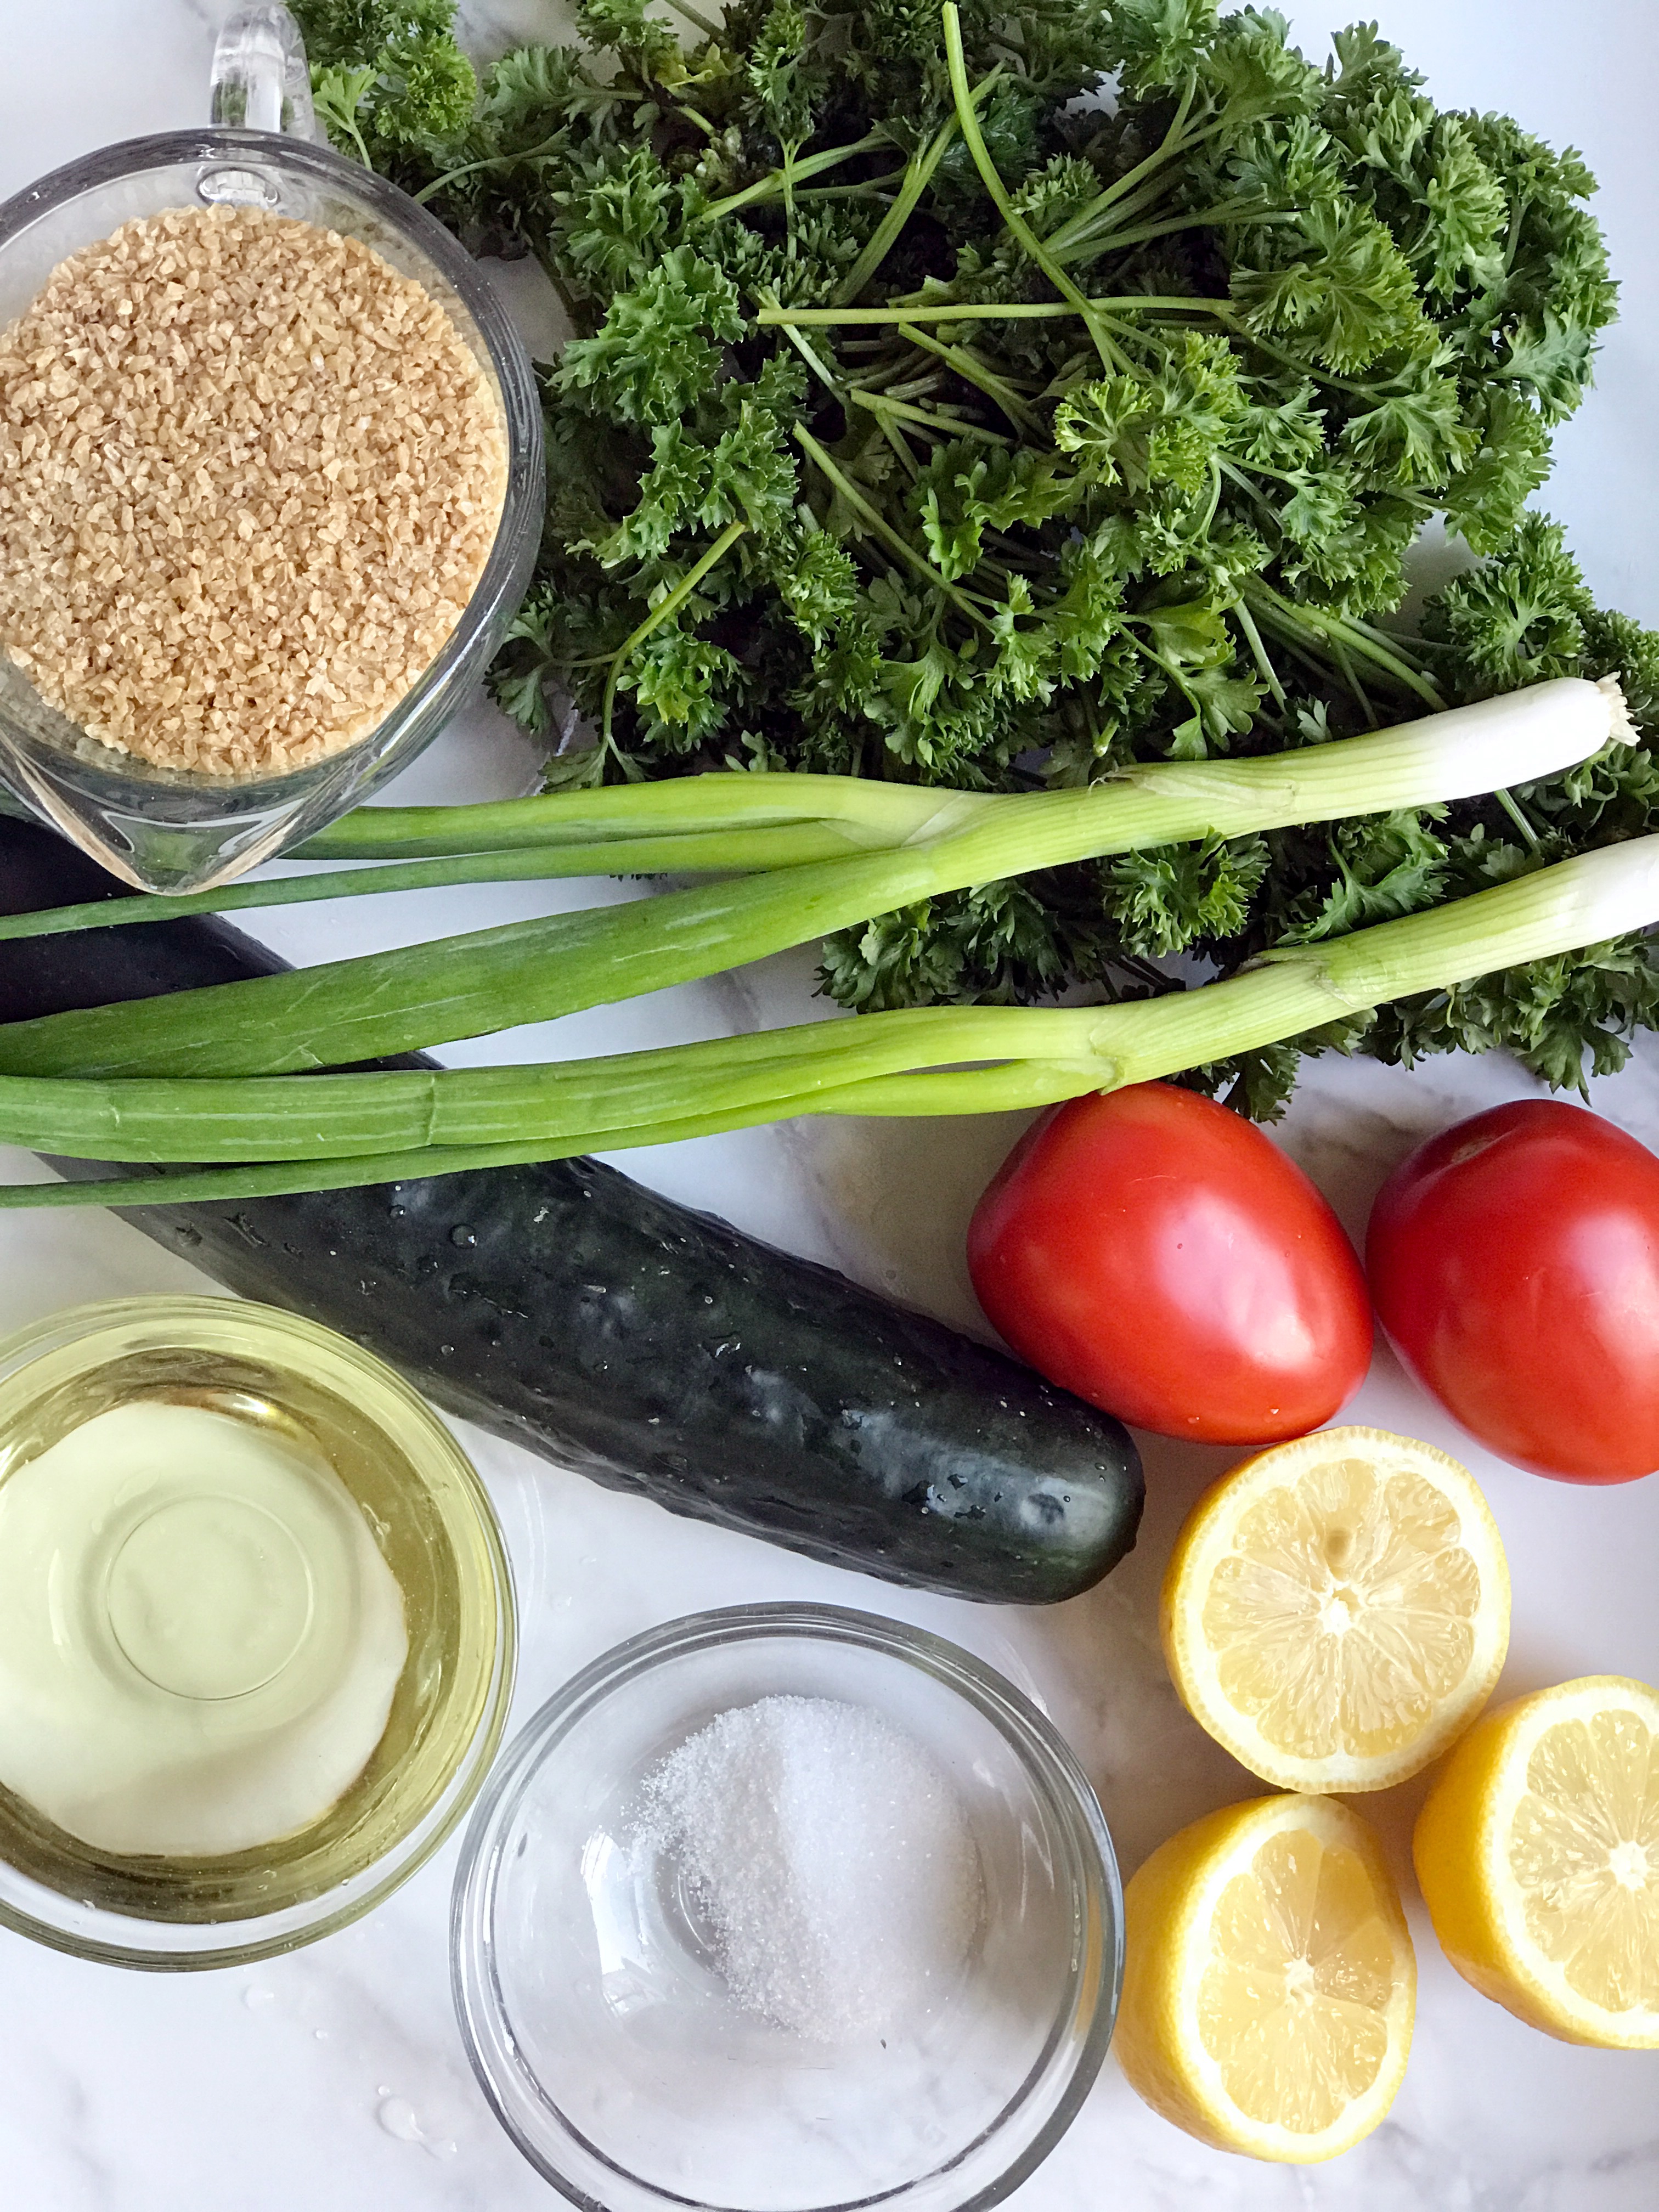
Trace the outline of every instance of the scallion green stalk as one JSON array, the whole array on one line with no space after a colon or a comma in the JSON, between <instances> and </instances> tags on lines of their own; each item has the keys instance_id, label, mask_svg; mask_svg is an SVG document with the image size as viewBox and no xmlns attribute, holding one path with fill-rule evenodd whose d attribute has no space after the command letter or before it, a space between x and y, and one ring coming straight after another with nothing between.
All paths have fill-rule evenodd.
<instances>
[{"instance_id":1,"label":"scallion green stalk","mask_svg":"<svg viewBox=\"0 0 1659 2212\"><path fill-rule=\"evenodd\" d=\"M848 848L885 846L930 830L936 819L966 798L970 811L996 804L987 796L843 775L716 771L684 777L449 806L357 808L313 836L288 857L296 860L337 861L412 858L566 845L592 847L605 843L823 829L842 833Z\"/></svg>"},{"instance_id":2,"label":"scallion green stalk","mask_svg":"<svg viewBox=\"0 0 1659 2212\"><path fill-rule=\"evenodd\" d=\"M360 896L474 884L589 877L765 871L868 848L833 831L740 831L744 855L741 862L729 852L734 837L612 841L592 846L556 846L473 854L239 882L207 892L111 898L0 918L0 942Z\"/></svg>"},{"instance_id":3,"label":"scallion green stalk","mask_svg":"<svg viewBox=\"0 0 1659 2212\"><path fill-rule=\"evenodd\" d=\"M680 1118L687 1107L744 1112L757 1105L803 1101L854 1083L912 1073L920 1065L1077 1058L1079 1077L1106 1076L1110 1067L1082 1043L1099 1011L974 1007L922 1010L823 1022L628 1054L544 1065L191 1080L0 1077L0 1140L74 1157L158 1163L332 1158L436 1146L602 1138Z\"/></svg>"},{"instance_id":4,"label":"scallion green stalk","mask_svg":"<svg viewBox=\"0 0 1659 2212\"><path fill-rule=\"evenodd\" d=\"M1006 1110L1150 1080L1303 1033L1386 1002L1611 939L1659 921L1659 836L1585 854L1438 908L1329 941L1280 951L1231 980L1150 1001L1073 1009L950 1008L835 1020L770 1033L543 1066L267 1078L243 1083L0 1078L0 1140L90 1159L241 1163L167 1176L79 1184L0 1187L0 1206L138 1205L329 1188L622 1149L805 1114L929 1115Z\"/></svg>"},{"instance_id":5,"label":"scallion green stalk","mask_svg":"<svg viewBox=\"0 0 1659 2212\"><path fill-rule=\"evenodd\" d=\"M200 893L108 898L0 917L0 942L344 897L474 884L599 876L756 872L848 856L941 836L1005 801L991 796L835 776L711 773L667 781L447 807L361 807L290 854L295 860L385 861L387 865L240 881Z\"/></svg>"},{"instance_id":6,"label":"scallion green stalk","mask_svg":"<svg viewBox=\"0 0 1659 2212\"><path fill-rule=\"evenodd\" d=\"M929 793L930 815L902 846L599 908L556 915L278 975L9 1024L0 1032L0 1074L206 1077L287 1073L357 1062L542 1020L723 971L878 915L968 885L1126 850L1436 803L1552 774L1595 752L1624 726L1618 686L1566 678L1367 736L1244 761L1153 763L1087 788L986 799Z\"/></svg>"},{"instance_id":7,"label":"scallion green stalk","mask_svg":"<svg viewBox=\"0 0 1659 2212\"><path fill-rule=\"evenodd\" d=\"M382 861L390 865L246 880L201 893L104 899L0 918L0 941L368 895L477 884L586 877L759 872L934 841L1006 808L1007 798L820 775L712 773L666 781L449 807L360 807L296 849L295 860ZM1524 745L1506 770L1516 781L1547 770L1527 768Z\"/></svg>"}]
</instances>

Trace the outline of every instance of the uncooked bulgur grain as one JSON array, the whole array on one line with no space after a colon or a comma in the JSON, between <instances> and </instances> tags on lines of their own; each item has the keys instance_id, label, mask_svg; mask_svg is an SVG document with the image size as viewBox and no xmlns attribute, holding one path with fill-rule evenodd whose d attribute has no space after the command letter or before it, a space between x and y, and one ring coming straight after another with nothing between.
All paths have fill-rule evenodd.
<instances>
[{"instance_id":1,"label":"uncooked bulgur grain","mask_svg":"<svg viewBox=\"0 0 1659 2212\"><path fill-rule=\"evenodd\" d=\"M60 264L24 314L0 335L0 645L49 703L106 743L158 764L226 776L287 772L356 742L404 696L454 629L487 562L504 502L507 458L500 409L488 379L442 307L359 240L259 210L211 207L137 219Z\"/></svg>"}]
</instances>

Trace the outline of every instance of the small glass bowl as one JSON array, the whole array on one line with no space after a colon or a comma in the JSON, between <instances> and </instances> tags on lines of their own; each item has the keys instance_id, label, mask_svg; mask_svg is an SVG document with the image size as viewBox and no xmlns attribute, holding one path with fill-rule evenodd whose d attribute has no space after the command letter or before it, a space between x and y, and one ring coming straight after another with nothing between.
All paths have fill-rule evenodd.
<instances>
[{"instance_id":1,"label":"small glass bowl","mask_svg":"<svg viewBox=\"0 0 1659 2212\"><path fill-rule=\"evenodd\" d=\"M21 315L62 260L134 218L206 204L255 205L361 240L441 305L477 361L499 403L508 456L505 501L491 552L459 622L431 663L378 726L351 746L287 774L234 778L159 767L102 743L47 704L19 668L0 653L0 781L112 873L139 889L170 892L211 888L240 875L331 821L421 751L474 691L527 586L540 533L545 483L540 406L528 354L483 270L428 210L383 178L296 134L209 126L126 141L96 151L43 178L0 206L0 327Z\"/></svg>"},{"instance_id":2,"label":"small glass bowl","mask_svg":"<svg viewBox=\"0 0 1659 2212\"><path fill-rule=\"evenodd\" d=\"M504 1755L471 1821L458 1872L451 1926L457 2008L474 2070L507 2130L542 2175L586 2212L658 2212L691 2206L726 2212L806 2212L882 2204L913 2212L957 2212L996 2203L1032 2172L1073 2119L1104 2057L1115 2017L1122 1962L1121 1892L1111 1844L1091 1785L1054 1728L1007 1680L951 1644L890 1620L839 1607L778 1604L720 1609L676 1621L625 1643L580 1674L544 1707ZM723 1710L775 1693L834 1698L871 1708L910 1735L955 1784L979 1857L984 1899L980 1929L945 2001L860 2046L811 2043L737 2008L726 1990L672 1862L640 1832L641 1782L659 1760Z\"/></svg>"},{"instance_id":3,"label":"small glass bowl","mask_svg":"<svg viewBox=\"0 0 1659 2212\"><path fill-rule=\"evenodd\" d=\"M410 1649L380 1744L358 1779L318 1820L272 1844L214 1856L131 1856L100 1850L65 1832L0 1786L0 1923L55 1948L104 1963L165 1971L236 1965L287 1952L342 1928L382 1901L437 1850L474 1801L500 1743L513 1685L516 1635L511 1573L493 1510L477 1474L446 1427L394 1371L330 1329L261 1304L215 1297L140 1297L63 1312L0 1343L0 1482L71 1429L113 1405L154 1396L303 1433L350 1492L403 1593Z\"/></svg>"}]
</instances>

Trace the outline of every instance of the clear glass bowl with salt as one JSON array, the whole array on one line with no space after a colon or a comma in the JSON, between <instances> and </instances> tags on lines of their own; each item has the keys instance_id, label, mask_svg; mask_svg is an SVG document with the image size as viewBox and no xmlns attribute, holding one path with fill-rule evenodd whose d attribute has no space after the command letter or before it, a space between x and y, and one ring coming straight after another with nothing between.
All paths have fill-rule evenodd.
<instances>
[{"instance_id":1,"label":"clear glass bowl with salt","mask_svg":"<svg viewBox=\"0 0 1659 2212\"><path fill-rule=\"evenodd\" d=\"M538 1714L500 1763L471 1824L457 1880L453 1923L454 1989L470 2057L496 2113L527 2158L574 2202L610 2212L659 2212L671 2205L793 2212L879 2203L910 2212L959 2212L999 2201L1048 2154L1088 2093L1109 2039L1122 1961L1121 1891L1111 1845L1087 1778L1049 1723L1010 1683L958 1648L892 1620L839 1608L782 1603L724 1609L669 1624L621 1646L575 1678Z\"/></svg>"}]
</instances>

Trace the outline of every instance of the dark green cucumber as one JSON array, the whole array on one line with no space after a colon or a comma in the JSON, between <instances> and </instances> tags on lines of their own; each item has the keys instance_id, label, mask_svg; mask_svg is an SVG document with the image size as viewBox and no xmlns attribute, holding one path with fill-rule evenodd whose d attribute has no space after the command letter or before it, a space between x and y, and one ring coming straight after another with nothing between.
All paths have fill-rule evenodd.
<instances>
[{"instance_id":1,"label":"dark green cucumber","mask_svg":"<svg viewBox=\"0 0 1659 2212\"><path fill-rule=\"evenodd\" d=\"M1066 1599L1096 1583L1133 1545L1144 1492L1137 1453L1124 1428L995 1351L646 1189L602 1164L574 1161L314 1195L132 1210L125 1217L240 1292L311 1315L386 1357L445 1408L604 1483L843 1566L981 1601L1032 1603ZM274 971L282 963L221 922L191 921L8 944L0 953L0 1021ZM0 912L67 902L118 888L83 858L45 833L0 819ZM71 1174L110 1171L59 1162Z\"/></svg>"}]
</instances>

